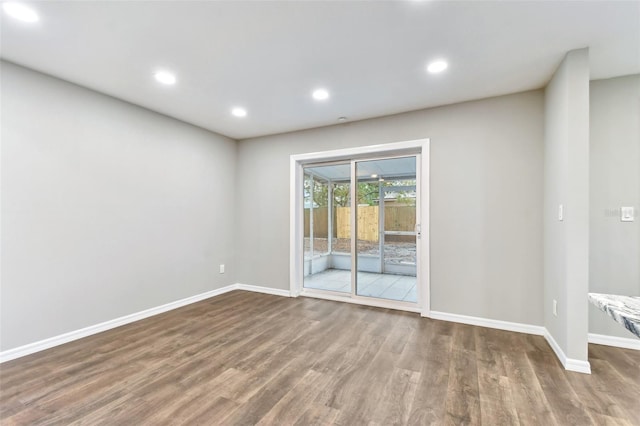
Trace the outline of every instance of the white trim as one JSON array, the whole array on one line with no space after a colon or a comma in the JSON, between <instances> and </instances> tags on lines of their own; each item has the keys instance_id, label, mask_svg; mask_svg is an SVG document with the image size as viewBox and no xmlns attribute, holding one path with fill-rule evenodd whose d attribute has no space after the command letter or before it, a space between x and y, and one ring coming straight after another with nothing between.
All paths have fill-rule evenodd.
<instances>
[{"instance_id":1,"label":"white trim","mask_svg":"<svg viewBox=\"0 0 640 426\"><path fill-rule=\"evenodd\" d=\"M435 319L461 323L503 330L544 336L557 357L566 370L589 374L591 374L590 363L586 361L568 358L566 356L558 344L545 327L541 326L497 320L433 311L431 311L430 318Z\"/></svg>"},{"instance_id":2,"label":"white trim","mask_svg":"<svg viewBox=\"0 0 640 426\"><path fill-rule=\"evenodd\" d=\"M547 341L565 369L571 371L583 373L587 374L591 374L590 362L575 359L567 358L565 354L553 337L545 327L544 332L544 336Z\"/></svg>"},{"instance_id":3,"label":"white trim","mask_svg":"<svg viewBox=\"0 0 640 426\"><path fill-rule=\"evenodd\" d=\"M0 352L0 364L9 361L105 331L194 303L235 290L241 290L292 298L291 292L286 290L240 283L236 283L200 294L111 320L81 329L56 336L8 350ZM567 357L545 327L462 315L431 311L430 318L510 331L539 335L543 335L563 365L567 370L590 374L590 362L566 358ZM354 299L326 294L319 295L312 292L302 291L302 296L313 297L363 305L421 313L419 307L401 306L362 298ZM634 339L620 338L595 334L589 334L589 342L638 350L640 345Z\"/></svg>"},{"instance_id":4,"label":"white trim","mask_svg":"<svg viewBox=\"0 0 640 426\"><path fill-rule=\"evenodd\" d=\"M267 294L285 297L291 297L291 294L289 290L278 289L267 287L239 283L235 285L235 289Z\"/></svg>"},{"instance_id":5,"label":"white trim","mask_svg":"<svg viewBox=\"0 0 640 426\"><path fill-rule=\"evenodd\" d=\"M418 290L419 300L419 304L422 308L421 317L430 317L431 313L430 272L430 194L430 140L427 138L423 144L421 152L419 156L421 163L419 169L420 179L416 189L420 190L419 202L420 232L420 238L416 238L416 244L419 245L419 256L417 276L420 277L421 283Z\"/></svg>"},{"instance_id":6,"label":"white trim","mask_svg":"<svg viewBox=\"0 0 640 426\"><path fill-rule=\"evenodd\" d=\"M203 293L131 314L73 331L4 351L0 352L0 363L8 361L38 352L108 330L137 321L197 302L238 289L238 284L234 284Z\"/></svg>"},{"instance_id":7,"label":"white trim","mask_svg":"<svg viewBox=\"0 0 640 426\"><path fill-rule=\"evenodd\" d=\"M153 316L216 296L235 290L242 290L279 296L290 297L290 292L287 290L276 289L267 287L237 283L217 289L135 313L124 316L91 326L28 344L15 348L0 352L0 363L12 360L86 337Z\"/></svg>"},{"instance_id":8,"label":"white trim","mask_svg":"<svg viewBox=\"0 0 640 426\"><path fill-rule=\"evenodd\" d=\"M297 237L303 233L303 219L297 209L302 209L303 201L301 196L302 192L302 178L303 174L302 165L291 155L290 162L290 241L289 245L290 249L290 274L289 278L290 284L290 293L292 297L296 297L300 294L301 286L297 284L303 282L304 272L304 267L303 263L304 249L301 239Z\"/></svg>"},{"instance_id":9,"label":"white trim","mask_svg":"<svg viewBox=\"0 0 640 426\"><path fill-rule=\"evenodd\" d=\"M435 311L431 311L430 318L434 319L466 324L496 329L523 333L537 335L544 335L546 329L542 326L539 326L521 323L503 321L463 315L447 313Z\"/></svg>"},{"instance_id":10,"label":"white trim","mask_svg":"<svg viewBox=\"0 0 640 426\"><path fill-rule=\"evenodd\" d=\"M429 158L430 142L428 138L415 140L335 150L291 155L290 160L290 272L290 297L297 297L303 290L302 286L304 275L302 258L303 254L302 238L297 237L303 233L303 225L300 213L302 202L302 172L303 165L320 161L325 162L345 160L359 160L369 158L376 155L411 155L420 154L421 161L420 168L422 178L420 184L423 184L420 190L421 206L420 221L422 229L421 250L419 262L421 269L418 274L420 281L419 297L417 305L422 307L416 311L423 316L429 316L430 310L430 269L429 242L430 238L429 227Z\"/></svg>"},{"instance_id":11,"label":"white trim","mask_svg":"<svg viewBox=\"0 0 640 426\"><path fill-rule=\"evenodd\" d=\"M640 350L640 339L632 338L619 337L592 333L588 333L588 342L594 344L605 345L609 346L622 348L636 350Z\"/></svg>"},{"instance_id":12,"label":"white trim","mask_svg":"<svg viewBox=\"0 0 640 426\"><path fill-rule=\"evenodd\" d=\"M584 361L575 359L567 358L564 367L566 370L586 374L591 374L591 370L589 361Z\"/></svg>"},{"instance_id":13,"label":"white trim","mask_svg":"<svg viewBox=\"0 0 640 426\"><path fill-rule=\"evenodd\" d=\"M306 289L302 289L300 296L349 303L380 308L398 310L419 313L422 311L419 307L415 306L400 304L395 304L389 300L370 298L360 296L352 298L350 293L346 293L342 296L326 292L315 292L312 290Z\"/></svg>"},{"instance_id":14,"label":"white trim","mask_svg":"<svg viewBox=\"0 0 640 426\"><path fill-rule=\"evenodd\" d=\"M401 155L405 152L422 148L425 142L430 139L422 139L374 145L334 150L291 155L291 160L300 164L309 163L320 161L330 161L358 159L375 154L382 153L392 155L396 153Z\"/></svg>"},{"instance_id":15,"label":"white trim","mask_svg":"<svg viewBox=\"0 0 640 426\"><path fill-rule=\"evenodd\" d=\"M351 286L351 296L352 300L356 295L357 290L356 286L358 270L358 255L357 250L358 244L357 240L358 226L357 214L358 206L358 196L357 192L358 188L357 177L357 166L355 161L351 159L350 166L350 202L349 206L350 212L350 221L351 261L351 266L350 270L351 274L350 282ZM304 292L304 283L301 281L300 286ZM383 257L384 252L379 254ZM300 233L299 240L302 235Z\"/></svg>"}]
</instances>

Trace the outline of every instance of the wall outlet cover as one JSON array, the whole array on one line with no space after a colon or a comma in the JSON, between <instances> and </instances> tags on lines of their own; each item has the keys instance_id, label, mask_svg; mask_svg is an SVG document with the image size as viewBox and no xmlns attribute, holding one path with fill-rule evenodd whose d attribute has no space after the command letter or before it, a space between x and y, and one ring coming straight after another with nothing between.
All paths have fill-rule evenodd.
<instances>
[{"instance_id":1,"label":"wall outlet cover","mask_svg":"<svg viewBox=\"0 0 640 426\"><path fill-rule=\"evenodd\" d=\"M633 222L634 220L634 215L635 211L634 207L621 207L620 211L621 213L621 218L620 220L624 222Z\"/></svg>"}]
</instances>

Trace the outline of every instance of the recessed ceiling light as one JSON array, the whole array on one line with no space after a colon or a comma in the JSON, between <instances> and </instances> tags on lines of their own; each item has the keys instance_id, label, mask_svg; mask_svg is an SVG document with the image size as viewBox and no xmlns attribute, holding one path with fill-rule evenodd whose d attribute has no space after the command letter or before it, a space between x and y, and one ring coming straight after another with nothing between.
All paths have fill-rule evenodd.
<instances>
[{"instance_id":1,"label":"recessed ceiling light","mask_svg":"<svg viewBox=\"0 0 640 426\"><path fill-rule=\"evenodd\" d=\"M156 80L161 83L164 84L168 85L172 85L176 83L176 76L173 74L167 71L157 71L154 75Z\"/></svg>"},{"instance_id":2,"label":"recessed ceiling light","mask_svg":"<svg viewBox=\"0 0 640 426\"><path fill-rule=\"evenodd\" d=\"M447 69L448 65L446 61L442 60L438 60L431 62L427 67L427 71L430 73L439 73Z\"/></svg>"},{"instance_id":3,"label":"recessed ceiling light","mask_svg":"<svg viewBox=\"0 0 640 426\"><path fill-rule=\"evenodd\" d=\"M329 98L329 92L325 89L316 89L312 94L313 98L317 100L325 100Z\"/></svg>"},{"instance_id":4,"label":"recessed ceiling light","mask_svg":"<svg viewBox=\"0 0 640 426\"><path fill-rule=\"evenodd\" d=\"M342 123L347 121L347 117L341 116L343 117L340 117L336 120L341 123Z\"/></svg>"},{"instance_id":5,"label":"recessed ceiling light","mask_svg":"<svg viewBox=\"0 0 640 426\"><path fill-rule=\"evenodd\" d=\"M232 114L233 115L237 117L245 117L247 114L247 110L241 107L234 107L231 112Z\"/></svg>"},{"instance_id":6,"label":"recessed ceiling light","mask_svg":"<svg viewBox=\"0 0 640 426\"><path fill-rule=\"evenodd\" d=\"M34 10L27 6L21 3L15 2L7 2L2 5L4 11L10 16L21 21L31 23L36 22L40 19L37 14Z\"/></svg>"}]
</instances>

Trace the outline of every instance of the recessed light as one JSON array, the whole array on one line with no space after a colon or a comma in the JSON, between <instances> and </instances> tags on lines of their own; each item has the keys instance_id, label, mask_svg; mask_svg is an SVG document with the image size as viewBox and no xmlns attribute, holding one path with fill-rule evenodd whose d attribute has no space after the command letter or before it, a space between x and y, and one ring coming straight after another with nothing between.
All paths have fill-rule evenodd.
<instances>
[{"instance_id":1,"label":"recessed light","mask_svg":"<svg viewBox=\"0 0 640 426\"><path fill-rule=\"evenodd\" d=\"M341 123L342 123L347 121L347 117L341 116L343 117L340 117L336 120Z\"/></svg>"},{"instance_id":2,"label":"recessed light","mask_svg":"<svg viewBox=\"0 0 640 426\"><path fill-rule=\"evenodd\" d=\"M427 71L430 73L439 73L447 69L448 65L446 61L442 60L438 60L431 62L427 67Z\"/></svg>"},{"instance_id":3,"label":"recessed light","mask_svg":"<svg viewBox=\"0 0 640 426\"><path fill-rule=\"evenodd\" d=\"M317 100L325 100L329 98L329 92L325 89L316 89L312 94L313 98Z\"/></svg>"},{"instance_id":4,"label":"recessed light","mask_svg":"<svg viewBox=\"0 0 640 426\"><path fill-rule=\"evenodd\" d=\"M161 83L167 85L172 85L176 83L176 76L173 74L167 71L157 71L154 75L156 80Z\"/></svg>"},{"instance_id":5,"label":"recessed light","mask_svg":"<svg viewBox=\"0 0 640 426\"><path fill-rule=\"evenodd\" d=\"M232 114L233 115L237 117L245 117L247 114L247 110L241 107L234 107L231 112Z\"/></svg>"},{"instance_id":6,"label":"recessed light","mask_svg":"<svg viewBox=\"0 0 640 426\"><path fill-rule=\"evenodd\" d=\"M21 3L15 2L7 2L2 5L4 11L10 16L21 21L31 23L36 22L40 19L37 14L34 10L27 6Z\"/></svg>"}]
</instances>

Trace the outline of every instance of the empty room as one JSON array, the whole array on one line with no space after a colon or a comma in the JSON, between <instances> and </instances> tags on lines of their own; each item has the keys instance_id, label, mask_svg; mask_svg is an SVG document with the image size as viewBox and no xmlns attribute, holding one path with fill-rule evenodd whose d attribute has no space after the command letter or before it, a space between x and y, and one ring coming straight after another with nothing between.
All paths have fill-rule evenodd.
<instances>
[{"instance_id":1,"label":"empty room","mask_svg":"<svg viewBox=\"0 0 640 426\"><path fill-rule=\"evenodd\" d=\"M0 425L640 425L640 1L176 1L0 1Z\"/></svg>"}]
</instances>

